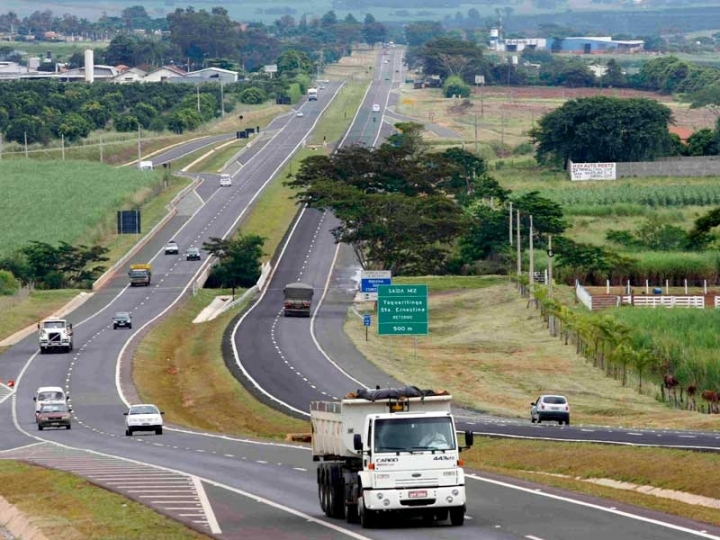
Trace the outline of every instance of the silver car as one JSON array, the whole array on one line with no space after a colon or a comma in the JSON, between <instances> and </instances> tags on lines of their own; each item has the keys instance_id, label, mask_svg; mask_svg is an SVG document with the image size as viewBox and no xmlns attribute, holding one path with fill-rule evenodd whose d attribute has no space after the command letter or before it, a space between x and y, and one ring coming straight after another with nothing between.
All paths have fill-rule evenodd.
<instances>
[{"instance_id":1,"label":"silver car","mask_svg":"<svg viewBox=\"0 0 720 540\"><path fill-rule=\"evenodd\" d=\"M541 395L536 401L531 403L531 423L540 423L544 420L557 421L559 425L563 424L570 425L570 406L566 397L558 395Z\"/></svg>"}]
</instances>

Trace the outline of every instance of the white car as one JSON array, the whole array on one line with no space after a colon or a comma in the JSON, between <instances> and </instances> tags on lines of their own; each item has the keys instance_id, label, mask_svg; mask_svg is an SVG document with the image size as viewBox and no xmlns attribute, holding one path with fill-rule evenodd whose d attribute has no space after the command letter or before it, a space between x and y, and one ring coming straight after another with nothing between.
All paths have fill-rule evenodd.
<instances>
[{"instance_id":1,"label":"white car","mask_svg":"<svg viewBox=\"0 0 720 540\"><path fill-rule=\"evenodd\" d=\"M296 115L296 117L304 117L304 113L302 111L298 111Z\"/></svg>"},{"instance_id":2,"label":"white car","mask_svg":"<svg viewBox=\"0 0 720 540\"><path fill-rule=\"evenodd\" d=\"M156 435L161 435L163 431L163 420L162 416L165 412L161 412L154 404L140 404L130 406L129 411L123 414L126 416L126 436L132 436L135 431L154 431Z\"/></svg>"},{"instance_id":3,"label":"white car","mask_svg":"<svg viewBox=\"0 0 720 540\"><path fill-rule=\"evenodd\" d=\"M177 243L173 240L171 240L165 245L164 250L165 255L169 254L173 254L175 255L179 254L179 247Z\"/></svg>"},{"instance_id":4,"label":"white car","mask_svg":"<svg viewBox=\"0 0 720 540\"><path fill-rule=\"evenodd\" d=\"M372 109L373 112L380 112L380 105L378 104L373 104Z\"/></svg>"},{"instance_id":5,"label":"white car","mask_svg":"<svg viewBox=\"0 0 720 540\"><path fill-rule=\"evenodd\" d=\"M541 395L536 401L531 403L531 423L540 423L545 420L557 421L560 426L563 422L567 425L570 425L570 406L566 397L558 395Z\"/></svg>"},{"instance_id":6,"label":"white car","mask_svg":"<svg viewBox=\"0 0 720 540\"><path fill-rule=\"evenodd\" d=\"M65 404L69 398L61 387L57 386L47 387L39 387L36 391L33 398L35 402L35 414L39 413L43 405L48 404L59 404L57 403Z\"/></svg>"},{"instance_id":7,"label":"white car","mask_svg":"<svg viewBox=\"0 0 720 540\"><path fill-rule=\"evenodd\" d=\"M220 178L220 186L223 187L231 187L232 185L232 177L228 174L222 174Z\"/></svg>"}]
</instances>

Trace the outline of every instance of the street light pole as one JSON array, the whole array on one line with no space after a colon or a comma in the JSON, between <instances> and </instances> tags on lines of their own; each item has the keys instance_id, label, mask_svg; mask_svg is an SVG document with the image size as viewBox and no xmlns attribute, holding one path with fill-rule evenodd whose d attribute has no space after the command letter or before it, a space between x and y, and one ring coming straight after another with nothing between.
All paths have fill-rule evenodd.
<instances>
[{"instance_id":1,"label":"street light pole","mask_svg":"<svg viewBox=\"0 0 720 540\"><path fill-rule=\"evenodd\" d=\"M548 246L547 250L548 264L548 297L551 301L553 298L553 288L552 265L552 258L554 257L554 253L552 249L552 235L548 235ZM556 331L555 318L553 313L551 312L548 318L549 328L550 332L552 336L556 336Z\"/></svg>"}]
</instances>

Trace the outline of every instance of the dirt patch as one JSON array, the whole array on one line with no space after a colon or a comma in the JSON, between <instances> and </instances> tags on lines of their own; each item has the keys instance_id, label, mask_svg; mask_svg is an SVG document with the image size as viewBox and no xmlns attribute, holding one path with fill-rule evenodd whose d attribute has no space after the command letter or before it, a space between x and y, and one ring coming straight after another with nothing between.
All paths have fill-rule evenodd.
<instances>
[{"instance_id":1,"label":"dirt patch","mask_svg":"<svg viewBox=\"0 0 720 540\"><path fill-rule=\"evenodd\" d=\"M398 113L415 118L420 122L426 122L432 117L434 123L461 133L466 141L474 140L476 131L479 142L499 142L513 146L529 140L528 133L541 117L561 106L567 100L597 96L653 99L672 109L675 126L694 132L703 128L714 129L716 116L708 109L690 109L688 104L674 101L672 96L651 92L628 89L544 87L540 86L518 87L493 86L472 88L471 104L462 106L462 101L451 98L443 98L441 90L429 89L417 90L407 83L399 90Z\"/></svg>"}]
</instances>

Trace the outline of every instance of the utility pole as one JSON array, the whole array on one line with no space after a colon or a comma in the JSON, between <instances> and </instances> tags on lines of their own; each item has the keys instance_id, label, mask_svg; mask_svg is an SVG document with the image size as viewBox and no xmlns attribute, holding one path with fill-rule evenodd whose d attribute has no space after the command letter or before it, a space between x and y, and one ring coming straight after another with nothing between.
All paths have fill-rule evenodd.
<instances>
[{"instance_id":1,"label":"utility pole","mask_svg":"<svg viewBox=\"0 0 720 540\"><path fill-rule=\"evenodd\" d=\"M513 244L513 211L512 202L510 202L509 205L509 243L511 247Z\"/></svg>"},{"instance_id":2,"label":"utility pole","mask_svg":"<svg viewBox=\"0 0 720 540\"><path fill-rule=\"evenodd\" d=\"M534 233L533 226L533 218L531 214L529 217L530 222L529 235L529 282L530 290L532 291L534 284L534 248L533 237Z\"/></svg>"},{"instance_id":3,"label":"utility pole","mask_svg":"<svg viewBox=\"0 0 720 540\"><path fill-rule=\"evenodd\" d=\"M220 96L221 108L221 116L223 119L225 115L224 100L224 88L222 78L220 81L220 90L221 98Z\"/></svg>"},{"instance_id":4,"label":"utility pole","mask_svg":"<svg viewBox=\"0 0 720 540\"><path fill-rule=\"evenodd\" d=\"M197 111L199 114L201 109L200 104L200 98L199 85L196 85L197 104Z\"/></svg>"},{"instance_id":5,"label":"utility pole","mask_svg":"<svg viewBox=\"0 0 720 540\"><path fill-rule=\"evenodd\" d=\"M522 273L521 266L521 244L520 221L520 211L516 209L516 236L517 258L517 274L519 277Z\"/></svg>"},{"instance_id":6,"label":"utility pole","mask_svg":"<svg viewBox=\"0 0 720 540\"><path fill-rule=\"evenodd\" d=\"M548 270L547 274L548 280L548 297L551 301L553 298L553 288L552 265L552 260L554 256L554 253L552 249L552 235L548 235L548 246L547 250L548 264ZM556 332L555 317L551 312L548 319L550 332L552 336L556 336Z\"/></svg>"},{"instance_id":7,"label":"utility pole","mask_svg":"<svg viewBox=\"0 0 720 540\"><path fill-rule=\"evenodd\" d=\"M138 167L141 160L141 129L139 123L138 125L138 143L137 141L138 149Z\"/></svg>"},{"instance_id":8,"label":"utility pole","mask_svg":"<svg viewBox=\"0 0 720 540\"><path fill-rule=\"evenodd\" d=\"M474 140L475 154L479 153L478 152L478 131L477 118L477 114L475 114L474 117Z\"/></svg>"}]
</instances>

